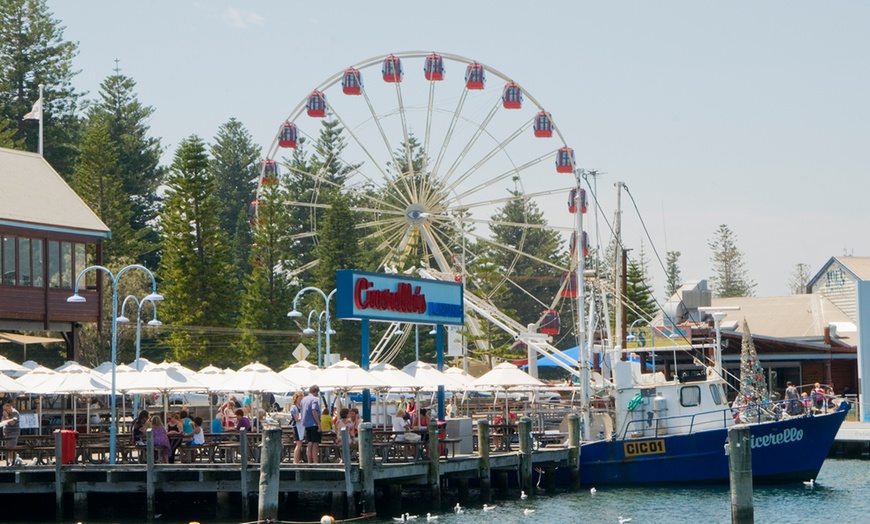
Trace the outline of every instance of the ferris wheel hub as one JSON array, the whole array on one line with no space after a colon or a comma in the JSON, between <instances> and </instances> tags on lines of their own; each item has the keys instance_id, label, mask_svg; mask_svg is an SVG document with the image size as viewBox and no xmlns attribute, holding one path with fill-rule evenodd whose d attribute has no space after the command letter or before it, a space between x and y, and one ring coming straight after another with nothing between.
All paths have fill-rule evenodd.
<instances>
[{"instance_id":1,"label":"ferris wheel hub","mask_svg":"<svg viewBox=\"0 0 870 524\"><path fill-rule=\"evenodd\" d=\"M406 218L409 224L413 226L421 226L429 219L433 217L433 213L426 212L426 208L421 204L414 203L406 208L405 213Z\"/></svg>"}]
</instances>

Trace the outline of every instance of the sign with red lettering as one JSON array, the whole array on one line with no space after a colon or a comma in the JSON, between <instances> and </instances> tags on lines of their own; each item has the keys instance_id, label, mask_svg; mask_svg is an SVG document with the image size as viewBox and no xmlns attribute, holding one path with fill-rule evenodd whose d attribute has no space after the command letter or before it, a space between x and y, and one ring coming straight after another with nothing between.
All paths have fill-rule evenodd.
<instances>
[{"instance_id":1,"label":"sign with red lettering","mask_svg":"<svg viewBox=\"0 0 870 524\"><path fill-rule=\"evenodd\" d=\"M461 283L408 277L403 275L370 273L353 270L338 270L336 282L337 317L344 319L361 319L455 325L462 325L464 321L464 302Z\"/></svg>"}]
</instances>

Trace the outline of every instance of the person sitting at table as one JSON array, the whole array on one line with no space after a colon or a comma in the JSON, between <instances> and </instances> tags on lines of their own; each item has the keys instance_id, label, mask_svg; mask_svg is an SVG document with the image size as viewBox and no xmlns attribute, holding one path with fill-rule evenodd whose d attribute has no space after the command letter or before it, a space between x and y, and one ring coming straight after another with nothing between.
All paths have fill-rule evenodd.
<instances>
[{"instance_id":1,"label":"person sitting at table","mask_svg":"<svg viewBox=\"0 0 870 524\"><path fill-rule=\"evenodd\" d=\"M186 448L184 451L184 461L189 462L192 460L191 451L194 448L205 445L205 439L204 432L202 428L203 419L201 417L197 417L193 420L191 433L184 433L185 438L190 439L186 444Z\"/></svg>"},{"instance_id":2,"label":"person sitting at table","mask_svg":"<svg viewBox=\"0 0 870 524\"><path fill-rule=\"evenodd\" d=\"M333 431L333 420L332 416L330 416L328 407L324 407L322 411L321 420L321 431L324 433Z\"/></svg>"},{"instance_id":3,"label":"person sitting at table","mask_svg":"<svg viewBox=\"0 0 870 524\"><path fill-rule=\"evenodd\" d=\"M415 430L427 430L430 422L430 418L428 414L428 410L425 408L420 408L418 416L415 416L413 421L412 426ZM428 440L428 433L424 435L424 440Z\"/></svg>"},{"instance_id":4,"label":"person sitting at table","mask_svg":"<svg viewBox=\"0 0 870 524\"><path fill-rule=\"evenodd\" d=\"M350 409L346 408L342 408L339 412L334 427L336 438L336 444L338 445L340 454L342 447L342 429L347 429L348 443L352 451L357 445L357 441L355 437L354 424L350 417Z\"/></svg>"},{"instance_id":5,"label":"person sitting at table","mask_svg":"<svg viewBox=\"0 0 870 524\"><path fill-rule=\"evenodd\" d=\"M154 448L159 452L159 463L168 463L171 450L171 444L166 429L163 425L162 418L158 415L154 415L150 421L151 429L154 441Z\"/></svg>"},{"instance_id":6,"label":"person sitting at table","mask_svg":"<svg viewBox=\"0 0 870 524\"><path fill-rule=\"evenodd\" d=\"M241 408L237 408L234 413L236 422L233 431L239 431L244 428L247 432L251 432L252 428L250 419L245 416L245 411Z\"/></svg>"},{"instance_id":7,"label":"person sitting at table","mask_svg":"<svg viewBox=\"0 0 870 524\"><path fill-rule=\"evenodd\" d=\"M166 432L169 438L170 448L169 463L174 463L175 455L178 448L181 444L184 436L183 425L177 413L170 413L168 421L166 425Z\"/></svg>"},{"instance_id":8,"label":"person sitting at table","mask_svg":"<svg viewBox=\"0 0 870 524\"><path fill-rule=\"evenodd\" d=\"M392 418L392 430L395 435L394 440L398 442L405 441L405 434L410 428L410 424L405 418L406 412L400 408Z\"/></svg>"},{"instance_id":9,"label":"person sitting at table","mask_svg":"<svg viewBox=\"0 0 870 524\"><path fill-rule=\"evenodd\" d=\"M193 429L193 422L190 417L188 409L182 409L178 415L179 419L182 424L182 431L185 435L191 433Z\"/></svg>"},{"instance_id":10,"label":"person sitting at table","mask_svg":"<svg viewBox=\"0 0 870 524\"><path fill-rule=\"evenodd\" d=\"M266 414L266 410L262 408L258 408L256 415L256 417L252 419L252 430L256 432L263 432L264 428Z\"/></svg>"},{"instance_id":11,"label":"person sitting at table","mask_svg":"<svg viewBox=\"0 0 870 524\"><path fill-rule=\"evenodd\" d=\"M508 422L502 414L497 414L493 419L493 439L496 449L504 449L509 441L505 436L510 435L510 428L508 427ZM508 415L508 419L511 424L515 423L516 417L515 413L509 412Z\"/></svg>"},{"instance_id":12,"label":"person sitting at table","mask_svg":"<svg viewBox=\"0 0 870 524\"><path fill-rule=\"evenodd\" d=\"M211 422L211 431L212 435L219 435L224 432L223 417L218 413Z\"/></svg>"},{"instance_id":13,"label":"person sitting at table","mask_svg":"<svg viewBox=\"0 0 870 524\"><path fill-rule=\"evenodd\" d=\"M414 398L410 398L407 405L405 419L411 422L417 414L417 406Z\"/></svg>"},{"instance_id":14,"label":"person sitting at table","mask_svg":"<svg viewBox=\"0 0 870 524\"><path fill-rule=\"evenodd\" d=\"M141 410L136 419L132 425L131 432L134 444L140 445L144 445L145 441L145 431L147 428L149 417L147 410Z\"/></svg>"}]
</instances>

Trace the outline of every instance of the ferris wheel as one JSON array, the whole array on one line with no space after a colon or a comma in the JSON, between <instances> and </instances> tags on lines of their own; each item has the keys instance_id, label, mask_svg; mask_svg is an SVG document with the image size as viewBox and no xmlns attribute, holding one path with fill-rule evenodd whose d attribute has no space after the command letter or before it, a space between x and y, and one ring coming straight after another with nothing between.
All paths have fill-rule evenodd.
<instances>
[{"instance_id":1,"label":"ferris wheel","mask_svg":"<svg viewBox=\"0 0 870 524\"><path fill-rule=\"evenodd\" d=\"M530 306L547 313L574 283L563 282L556 296L539 296L524 280L515 278L515 269L525 263L542 264L570 278L567 258L557 262L538 256L526 233L539 229L556 230L567 244L573 228L569 219L556 226L552 213L567 214L563 199L576 186L573 150L567 146L553 116L513 78L481 62L451 54L413 51L371 58L337 72L306 94L280 125L263 164L264 170L276 170L280 158L289 156L304 141L307 147L316 143L324 121L337 121L346 141L345 147L325 164L345 169L343 188L355 194L355 209L366 217L360 226L383 254L379 271L417 273L433 278L465 282L468 267L496 249L503 254L496 281L483 288L466 281L466 303L483 309L514 331L524 327L487 305L490 297L504 287L527 294ZM336 189L322 172L306 173L317 189L287 204L306 213L304 237L317 239L328 191ZM510 216L500 211L519 198L533 203L549 223L544 227L530 215L529 207L518 206ZM498 232L510 227L516 234L508 240Z\"/></svg>"}]
</instances>

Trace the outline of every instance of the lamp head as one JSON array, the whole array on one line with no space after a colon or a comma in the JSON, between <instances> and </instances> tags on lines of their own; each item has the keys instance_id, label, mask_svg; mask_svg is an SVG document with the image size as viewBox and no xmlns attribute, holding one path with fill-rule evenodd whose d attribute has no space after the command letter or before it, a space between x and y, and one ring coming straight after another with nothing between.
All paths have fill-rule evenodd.
<instances>
[{"instance_id":1,"label":"lamp head","mask_svg":"<svg viewBox=\"0 0 870 524\"><path fill-rule=\"evenodd\" d=\"M157 326L161 326L162 324L162 322L156 319L153 319L146 323L150 326L156 327Z\"/></svg>"},{"instance_id":2,"label":"lamp head","mask_svg":"<svg viewBox=\"0 0 870 524\"><path fill-rule=\"evenodd\" d=\"M86 298L77 293L72 296L68 297L67 302L74 303L81 303L86 302Z\"/></svg>"},{"instance_id":3,"label":"lamp head","mask_svg":"<svg viewBox=\"0 0 870 524\"><path fill-rule=\"evenodd\" d=\"M301 332L305 335L312 335L316 333L316 332L314 329L310 328L306 328Z\"/></svg>"},{"instance_id":4,"label":"lamp head","mask_svg":"<svg viewBox=\"0 0 870 524\"><path fill-rule=\"evenodd\" d=\"M297 318L302 316L302 313L294 309L293 311L288 312L287 316L291 318Z\"/></svg>"},{"instance_id":5,"label":"lamp head","mask_svg":"<svg viewBox=\"0 0 870 524\"><path fill-rule=\"evenodd\" d=\"M333 329L328 329L327 332L327 334L331 335L335 335L336 333L337 332Z\"/></svg>"},{"instance_id":6,"label":"lamp head","mask_svg":"<svg viewBox=\"0 0 870 524\"><path fill-rule=\"evenodd\" d=\"M437 328L433 327L428 333L430 335L437 335Z\"/></svg>"},{"instance_id":7,"label":"lamp head","mask_svg":"<svg viewBox=\"0 0 870 524\"><path fill-rule=\"evenodd\" d=\"M404 335L404 331L400 329L397 329L394 333L395 336L399 336Z\"/></svg>"},{"instance_id":8,"label":"lamp head","mask_svg":"<svg viewBox=\"0 0 870 524\"><path fill-rule=\"evenodd\" d=\"M128 317L121 315L116 318L116 322L121 323L129 323L130 321Z\"/></svg>"},{"instance_id":9,"label":"lamp head","mask_svg":"<svg viewBox=\"0 0 870 524\"><path fill-rule=\"evenodd\" d=\"M151 293L143 298L143 300L149 300L153 302L159 301L163 301L165 297L155 292Z\"/></svg>"}]
</instances>

